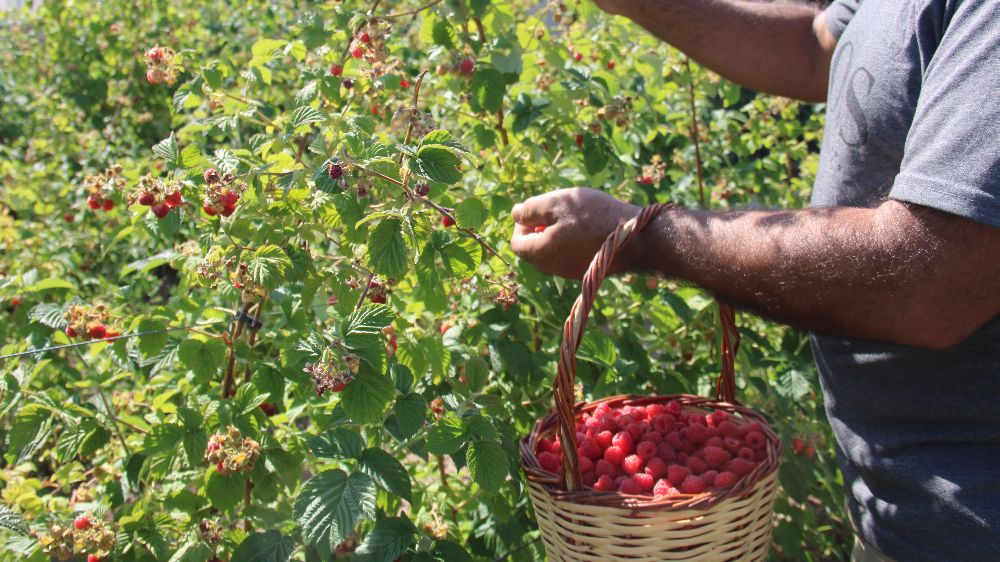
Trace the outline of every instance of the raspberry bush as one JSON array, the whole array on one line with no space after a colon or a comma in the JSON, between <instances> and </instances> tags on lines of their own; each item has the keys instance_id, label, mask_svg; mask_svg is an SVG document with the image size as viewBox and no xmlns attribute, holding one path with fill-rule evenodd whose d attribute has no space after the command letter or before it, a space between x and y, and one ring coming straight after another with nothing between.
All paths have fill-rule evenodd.
<instances>
[{"instance_id":1,"label":"raspberry bush","mask_svg":"<svg viewBox=\"0 0 1000 562\"><path fill-rule=\"evenodd\" d=\"M274 2L52 3L0 20L0 96L0 205L0 356L0 427L0 560L158 560L540 560L544 555L518 469L517 441L548 408L561 327L580 285L539 275L509 252L510 208L524 197L561 187L587 184L641 204L664 200L695 206L703 196L712 207L803 205L815 169L822 108L754 94L719 80L645 34L583 2L456 0L315 3L286 0ZM805 337L749 316L740 316L744 344L738 356L739 392L748 404L770 415L786 443L773 556L791 561L843 556L842 494ZM718 368L716 320L707 294L668 281L628 274L607 282L580 353L580 399L623 393L708 393ZM754 432L732 435L689 419L680 444L655 413L644 429L581 426L592 486L626 493L671 494L732 485L758 457ZM544 462L558 469L559 443L545 443Z\"/></svg>"}]
</instances>

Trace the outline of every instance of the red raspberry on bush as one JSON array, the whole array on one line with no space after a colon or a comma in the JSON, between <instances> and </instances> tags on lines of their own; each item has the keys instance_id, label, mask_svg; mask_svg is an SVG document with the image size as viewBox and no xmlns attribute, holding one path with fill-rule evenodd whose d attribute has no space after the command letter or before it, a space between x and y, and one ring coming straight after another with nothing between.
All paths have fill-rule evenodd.
<instances>
[{"instance_id":1,"label":"red raspberry on bush","mask_svg":"<svg viewBox=\"0 0 1000 562\"><path fill-rule=\"evenodd\" d=\"M95 554L89 554L87 558L87 562L99 562L102 560Z\"/></svg>"},{"instance_id":2,"label":"red raspberry on bush","mask_svg":"<svg viewBox=\"0 0 1000 562\"><path fill-rule=\"evenodd\" d=\"M277 406L275 404L264 402L259 407L263 413L267 416L273 416L277 414L278 410Z\"/></svg>"},{"instance_id":3,"label":"red raspberry on bush","mask_svg":"<svg viewBox=\"0 0 1000 562\"><path fill-rule=\"evenodd\" d=\"M163 203L157 203L159 204L154 204L151 208L152 213L159 219L166 217L170 210L170 207Z\"/></svg>"},{"instance_id":4,"label":"red raspberry on bush","mask_svg":"<svg viewBox=\"0 0 1000 562\"><path fill-rule=\"evenodd\" d=\"M107 334L107 328L103 324L94 324L88 327L87 335L93 339L104 339Z\"/></svg>"},{"instance_id":5,"label":"red raspberry on bush","mask_svg":"<svg viewBox=\"0 0 1000 562\"><path fill-rule=\"evenodd\" d=\"M175 207L181 204L182 200L182 195L179 190L173 192L169 194L165 197L165 204L169 207Z\"/></svg>"},{"instance_id":6,"label":"red raspberry on bush","mask_svg":"<svg viewBox=\"0 0 1000 562\"><path fill-rule=\"evenodd\" d=\"M101 201L96 197L92 195L87 197L87 204L89 208L93 210L97 210L101 208Z\"/></svg>"},{"instance_id":7,"label":"red raspberry on bush","mask_svg":"<svg viewBox=\"0 0 1000 562\"><path fill-rule=\"evenodd\" d=\"M464 75L470 75L473 73L475 66L475 62L470 58L465 58L460 62L459 69L460 73Z\"/></svg>"},{"instance_id":8,"label":"red raspberry on bush","mask_svg":"<svg viewBox=\"0 0 1000 562\"><path fill-rule=\"evenodd\" d=\"M452 226L456 223L455 222L450 216L445 215L441 217L441 225L447 228Z\"/></svg>"},{"instance_id":9,"label":"red raspberry on bush","mask_svg":"<svg viewBox=\"0 0 1000 562\"><path fill-rule=\"evenodd\" d=\"M74 519L74 527L79 530L85 530L91 527L91 523L88 515L84 514L79 516Z\"/></svg>"},{"instance_id":10,"label":"red raspberry on bush","mask_svg":"<svg viewBox=\"0 0 1000 562\"><path fill-rule=\"evenodd\" d=\"M360 58L364 56L365 50L363 47L358 46L358 47L353 48L350 52L351 56L354 58Z\"/></svg>"},{"instance_id":11,"label":"red raspberry on bush","mask_svg":"<svg viewBox=\"0 0 1000 562\"><path fill-rule=\"evenodd\" d=\"M332 76L337 77L341 76L343 72L343 66L339 64L332 64L330 67L329 72Z\"/></svg>"}]
</instances>

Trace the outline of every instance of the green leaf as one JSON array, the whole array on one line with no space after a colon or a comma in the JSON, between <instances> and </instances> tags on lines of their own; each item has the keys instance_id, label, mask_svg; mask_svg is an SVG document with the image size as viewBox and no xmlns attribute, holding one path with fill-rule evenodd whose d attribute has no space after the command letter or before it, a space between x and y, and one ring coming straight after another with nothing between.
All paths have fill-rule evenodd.
<instances>
[{"instance_id":1,"label":"green leaf","mask_svg":"<svg viewBox=\"0 0 1000 562\"><path fill-rule=\"evenodd\" d=\"M585 333L578 352L578 358L597 363L606 367L614 367L617 357L617 351L614 342L605 334L595 330L590 330Z\"/></svg>"},{"instance_id":2,"label":"green leaf","mask_svg":"<svg viewBox=\"0 0 1000 562\"><path fill-rule=\"evenodd\" d=\"M343 331L345 339L359 335L373 335L382 336L382 330L391 324L395 317L393 310L386 305L379 304L375 305L368 304L364 306L351 314L346 320Z\"/></svg>"},{"instance_id":3,"label":"green leaf","mask_svg":"<svg viewBox=\"0 0 1000 562\"><path fill-rule=\"evenodd\" d=\"M291 115L286 130L287 133L292 133L299 127L313 123L319 123L325 121L326 117L321 113L310 106L304 105L295 109Z\"/></svg>"},{"instance_id":4,"label":"green leaf","mask_svg":"<svg viewBox=\"0 0 1000 562\"><path fill-rule=\"evenodd\" d=\"M471 357L465 364L465 375L468 382L469 389L473 392L478 392L484 388L488 382L489 372L489 367L486 361L480 357Z\"/></svg>"},{"instance_id":5,"label":"green leaf","mask_svg":"<svg viewBox=\"0 0 1000 562\"><path fill-rule=\"evenodd\" d=\"M342 403L347 414L353 421L360 423L376 423L382 421L387 408L395 394L395 388L391 381L388 377L360 371L354 379L344 388Z\"/></svg>"},{"instance_id":6,"label":"green leaf","mask_svg":"<svg viewBox=\"0 0 1000 562\"><path fill-rule=\"evenodd\" d=\"M139 340L139 349L147 357L153 356L161 351L168 340L168 334L163 332L166 327L166 319L162 318L144 317L140 321L137 328L138 332L145 334L138 338Z\"/></svg>"},{"instance_id":7,"label":"green leaf","mask_svg":"<svg viewBox=\"0 0 1000 562\"><path fill-rule=\"evenodd\" d=\"M154 426L145 436L143 443L143 449L145 453L169 453L176 452L178 446L183 439L185 432L181 426L173 423L165 423Z\"/></svg>"},{"instance_id":8,"label":"green leaf","mask_svg":"<svg viewBox=\"0 0 1000 562\"><path fill-rule=\"evenodd\" d=\"M233 554L230 562L287 562L290 558L295 546L295 542L292 537L283 536L279 531L270 530L265 532L258 532L251 535L242 542Z\"/></svg>"},{"instance_id":9,"label":"green leaf","mask_svg":"<svg viewBox=\"0 0 1000 562\"><path fill-rule=\"evenodd\" d=\"M119 273L119 278L124 278L133 273L145 273L170 262L181 255L174 250L170 249L158 253L132 262L124 266Z\"/></svg>"},{"instance_id":10,"label":"green leaf","mask_svg":"<svg viewBox=\"0 0 1000 562\"><path fill-rule=\"evenodd\" d=\"M241 385L236 394L233 400L233 408L241 415L245 415L256 410L259 406L267 401L270 396L266 393L258 393L257 389L252 385Z\"/></svg>"},{"instance_id":11,"label":"green leaf","mask_svg":"<svg viewBox=\"0 0 1000 562\"><path fill-rule=\"evenodd\" d=\"M469 445L466 457L466 461L469 467L473 480L484 490L491 493L497 492L505 480L509 467L507 455L497 443L490 441L476 441Z\"/></svg>"},{"instance_id":12,"label":"green leaf","mask_svg":"<svg viewBox=\"0 0 1000 562\"><path fill-rule=\"evenodd\" d=\"M459 227L468 228L476 229L483 225L488 215L488 210L478 198L471 197L466 199L457 205L455 214Z\"/></svg>"},{"instance_id":13,"label":"green leaf","mask_svg":"<svg viewBox=\"0 0 1000 562\"><path fill-rule=\"evenodd\" d=\"M24 287L23 291L27 293L34 293L56 289L76 289L76 286L72 283L64 279L58 278L47 278Z\"/></svg>"},{"instance_id":14,"label":"green leaf","mask_svg":"<svg viewBox=\"0 0 1000 562\"><path fill-rule=\"evenodd\" d=\"M19 459L30 454L39 445L38 438L47 434L43 427L47 427L52 418L52 413L45 407L39 404L28 404L17 412L7 438L7 451L14 454L15 458Z\"/></svg>"},{"instance_id":15,"label":"green leaf","mask_svg":"<svg viewBox=\"0 0 1000 562\"><path fill-rule=\"evenodd\" d=\"M312 437L307 440L307 445L314 454L320 457L331 458L359 458L364 447L364 443L358 433L344 428L338 428Z\"/></svg>"},{"instance_id":16,"label":"green leaf","mask_svg":"<svg viewBox=\"0 0 1000 562\"><path fill-rule=\"evenodd\" d=\"M284 280L285 272L292 264L286 253L280 248L274 245L266 245L257 249L247 264L248 272L255 283L269 290L277 288Z\"/></svg>"},{"instance_id":17,"label":"green leaf","mask_svg":"<svg viewBox=\"0 0 1000 562\"><path fill-rule=\"evenodd\" d=\"M181 155L180 150L173 132L171 132L170 136L152 147L153 154L166 161L170 167L179 167L181 163Z\"/></svg>"},{"instance_id":18,"label":"green leaf","mask_svg":"<svg viewBox=\"0 0 1000 562\"><path fill-rule=\"evenodd\" d=\"M240 504L243 499L245 484L245 477L241 474L233 474L226 476L219 475L213 468L209 474L208 481L206 485L206 495L214 508L223 511L229 510Z\"/></svg>"},{"instance_id":19,"label":"green leaf","mask_svg":"<svg viewBox=\"0 0 1000 562\"><path fill-rule=\"evenodd\" d=\"M357 560L365 562L391 562L399 557L408 550L413 543L413 535L415 530L411 522L407 519L399 517L392 517L378 520L373 528L365 537L355 554Z\"/></svg>"},{"instance_id":20,"label":"green leaf","mask_svg":"<svg viewBox=\"0 0 1000 562\"><path fill-rule=\"evenodd\" d=\"M452 184L462 179L462 173L457 170L462 161L450 149L442 145L424 145L418 149L416 158L412 161L414 173L418 175L439 183Z\"/></svg>"},{"instance_id":21,"label":"green leaf","mask_svg":"<svg viewBox=\"0 0 1000 562\"><path fill-rule=\"evenodd\" d=\"M456 543L445 540L440 540L434 542L431 552L434 560L444 562L473 562L473 558L466 550Z\"/></svg>"},{"instance_id":22,"label":"green leaf","mask_svg":"<svg viewBox=\"0 0 1000 562\"><path fill-rule=\"evenodd\" d=\"M323 559L329 559L336 548L355 528L361 520L374 518L377 495L376 486L367 475L360 473L353 473L349 476L341 470L328 470L317 475L306 483L294 503L293 510L307 543L315 548Z\"/></svg>"},{"instance_id":23,"label":"green leaf","mask_svg":"<svg viewBox=\"0 0 1000 562\"><path fill-rule=\"evenodd\" d=\"M442 129L435 129L426 134L419 144L419 146L432 145L440 145L465 153L469 152L468 148L456 140L450 132Z\"/></svg>"},{"instance_id":24,"label":"green leaf","mask_svg":"<svg viewBox=\"0 0 1000 562\"><path fill-rule=\"evenodd\" d=\"M0 528L4 528L14 532L25 536L29 536L31 532L29 525L24 521L20 515L4 505L0 505Z\"/></svg>"},{"instance_id":25,"label":"green leaf","mask_svg":"<svg viewBox=\"0 0 1000 562\"><path fill-rule=\"evenodd\" d=\"M605 169L610 159L610 153L606 140L593 134L587 133L585 137L581 152L587 174L594 175Z\"/></svg>"},{"instance_id":26,"label":"green leaf","mask_svg":"<svg viewBox=\"0 0 1000 562\"><path fill-rule=\"evenodd\" d=\"M370 265L375 272L387 278L399 278L406 272L408 263L408 250L402 232L402 220L392 218L383 220L370 232L368 244L368 260Z\"/></svg>"},{"instance_id":27,"label":"green leaf","mask_svg":"<svg viewBox=\"0 0 1000 562\"><path fill-rule=\"evenodd\" d=\"M394 457L379 448L368 448L360 455L358 469L367 474L382 488L408 501L412 501L412 491L410 477L401 463Z\"/></svg>"},{"instance_id":28,"label":"green leaf","mask_svg":"<svg viewBox=\"0 0 1000 562\"><path fill-rule=\"evenodd\" d=\"M809 393L812 389L809 379L799 370L793 369L779 375L779 384L776 389L781 396L793 400L800 400Z\"/></svg>"},{"instance_id":29,"label":"green leaf","mask_svg":"<svg viewBox=\"0 0 1000 562\"><path fill-rule=\"evenodd\" d=\"M431 428L428 435L427 445L427 449L431 454L440 455L450 455L463 446L465 442L465 431L461 419L449 414L436 422Z\"/></svg>"},{"instance_id":30,"label":"green leaf","mask_svg":"<svg viewBox=\"0 0 1000 562\"><path fill-rule=\"evenodd\" d=\"M226 347L222 341L217 339L210 339L200 335L194 335L180 344L177 350L178 359L199 378L206 380L212 378L218 371L219 366L225 361Z\"/></svg>"},{"instance_id":31,"label":"green leaf","mask_svg":"<svg viewBox=\"0 0 1000 562\"><path fill-rule=\"evenodd\" d=\"M482 261L482 247L474 240L470 238L455 238L449 243L438 248L445 269L450 276L460 279L464 279L470 277L475 273Z\"/></svg>"},{"instance_id":32,"label":"green leaf","mask_svg":"<svg viewBox=\"0 0 1000 562\"><path fill-rule=\"evenodd\" d=\"M476 70L472 78L470 103L473 110L477 112L483 111L493 113L500 109L506 90L505 80L500 72L492 68L482 68Z\"/></svg>"},{"instance_id":33,"label":"green leaf","mask_svg":"<svg viewBox=\"0 0 1000 562\"><path fill-rule=\"evenodd\" d=\"M168 562L203 562L211 558L213 554L212 550L206 545L200 542L189 542L175 552Z\"/></svg>"},{"instance_id":34,"label":"green leaf","mask_svg":"<svg viewBox=\"0 0 1000 562\"><path fill-rule=\"evenodd\" d=\"M425 399L421 395L414 393L409 393L397 399L394 410L397 419L398 427L405 437L408 438L415 434L419 429L423 427L426 417L427 407Z\"/></svg>"}]
</instances>

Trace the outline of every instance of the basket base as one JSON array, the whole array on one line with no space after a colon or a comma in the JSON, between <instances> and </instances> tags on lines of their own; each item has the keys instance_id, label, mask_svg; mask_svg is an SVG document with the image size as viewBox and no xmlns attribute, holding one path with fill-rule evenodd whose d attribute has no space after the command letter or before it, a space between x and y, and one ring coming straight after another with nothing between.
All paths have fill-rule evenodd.
<instances>
[{"instance_id":1,"label":"basket base","mask_svg":"<svg viewBox=\"0 0 1000 562\"><path fill-rule=\"evenodd\" d=\"M777 469L761 479L747 494L726 499L708 509L655 509L633 510L565 501L553 498L540 483L528 481L528 491L533 503L549 562L607 562L619 559L646 562L681 561L695 562L764 561L770 548L773 507L777 490Z\"/></svg>"}]
</instances>

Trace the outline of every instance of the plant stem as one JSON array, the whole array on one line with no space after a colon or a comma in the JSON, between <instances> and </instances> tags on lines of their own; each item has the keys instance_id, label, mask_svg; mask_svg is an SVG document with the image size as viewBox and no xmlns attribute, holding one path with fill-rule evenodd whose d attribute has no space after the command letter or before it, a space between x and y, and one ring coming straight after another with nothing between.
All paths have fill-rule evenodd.
<instances>
[{"instance_id":1,"label":"plant stem","mask_svg":"<svg viewBox=\"0 0 1000 562\"><path fill-rule=\"evenodd\" d=\"M700 146L700 136L695 101L694 81L691 71L690 59L685 56L684 60L688 76L689 107L691 116L691 137L695 148L697 179L698 183L700 204L704 208L706 204L703 176L703 163Z\"/></svg>"},{"instance_id":2,"label":"plant stem","mask_svg":"<svg viewBox=\"0 0 1000 562\"><path fill-rule=\"evenodd\" d=\"M253 316L254 326L258 325L267 297L265 294L257 304ZM251 350L255 347L257 339L258 328L252 327L249 342L249 346ZM250 365L249 363L246 367L244 375L244 382L249 383L252 375Z\"/></svg>"},{"instance_id":3,"label":"plant stem","mask_svg":"<svg viewBox=\"0 0 1000 562\"><path fill-rule=\"evenodd\" d=\"M369 289L376 273L373 272L369 274L364 286L362 293L355 307L355 310L361 309L369 291Z\"/></svg>"},{"instance_id":4,"label":"plant stem","mask_svg":"<svg viewBox=\"0 0 1000 562\"><path fill-rule=\"evenodd\" d=\"M417 8L409 10L388 14L384 16L380 16L375 19L388 20L417 14L433 6L442 2L442 0L431 0L431 1Z\"/></svg>"},{"instance_id":5,"label":"plant stem","mask_svg":"<svg viewBox=\"0 0 1000 562\"><path fill-rule=\"evenodd\" d=\"M127 444L125 438L118 425L119 420L115 414L112 406L99 382L96 386L97 392L106 410L108 418L111 420L114 431L127 455L131 456L131 451ZM81 362L88 371L93 371L81 352L78 348L73 348Z\"/></svg>"},{"instance_id":6,"label":"plant stem","mask_svg":"<svg viewBox=\"0 0 1000 562\"><path fill-rule=\"evenodd\" d=\"M235 341L241 336L244 326L244 318L249 311L252 303L244 303L242 308L243 314L239 316L232 332L229 342L229 346L226 371L223 381L222 388L222 398L225 399L230 397L234 392L235 348Z\"/></svg>"}]
</instances>

